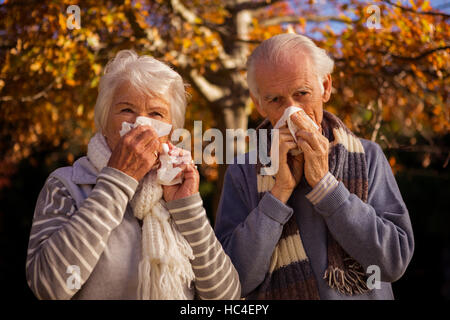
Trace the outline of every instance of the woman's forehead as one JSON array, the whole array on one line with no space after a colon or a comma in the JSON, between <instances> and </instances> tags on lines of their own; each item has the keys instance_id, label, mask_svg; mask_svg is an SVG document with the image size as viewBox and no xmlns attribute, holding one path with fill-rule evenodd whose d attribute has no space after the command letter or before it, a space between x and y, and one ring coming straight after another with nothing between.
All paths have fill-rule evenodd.
<instances>
[{"instance_id":1,"label":"woman's forehead","mask_svg":"<svg viewBox=\"0 0 450 320\"><path fill-rule=\"evenodd\" d=\"M125 82L120 84L116 87L114 94L114 99L126 98L141 99L145 97L146 96L142 91L135 87L130 83L129 82ZM149 94L147 94L147 96L152 96Z\"/></svg>"},{"instance_id":2,"label":"woman's forehead","mask_svg":"<svg viewBox=\"0 0 450 320\"><path fill-rule=\"evenodd\" d=\"M169 103L164 99L160 97L149 91L145 93L140 90L129 83L125 83L118 86L115 91L113 100L115 104L122 102L126 102L131 103L138 105L146 105L164 107L168 107Z\"/></svg>"}]
</instances>

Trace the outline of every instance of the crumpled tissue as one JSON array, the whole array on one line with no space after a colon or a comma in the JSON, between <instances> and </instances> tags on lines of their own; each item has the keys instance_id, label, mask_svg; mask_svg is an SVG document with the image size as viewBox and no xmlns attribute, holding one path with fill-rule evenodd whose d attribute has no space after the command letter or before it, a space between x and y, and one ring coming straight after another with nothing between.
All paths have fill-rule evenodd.
<instances>
[{"instance_id":1,"label":"crumpled tissue","mask_svg":"<svg viewBox=\"0 0 450 320\"><path fill-rule=\"evenodd\" d=\"M182 163L190 163L192 160L190 152L186 150L183 150L183 155L179 155L181 149L176 147L170 151L168 144L164 143L162 144L163 152L159 155L160 167L157 171L157 181L162 185L173 185L181 183L183 178L181 176L175 179L175 178L182 170L181 168L173 166ZM146 125L150 126L155 130L159 138L170 134L172 127L172 125L166 123L155 119L139 116L136 120L134 124L126 122L122 122L122 127L119 134L122 136L129 132L131 129L141 125Z\"/></svg>"},{"instance_id":2,"label":"crumpled tissue","mask_svg":"<svg viewBox=\"0 0 450 320\"><path fill-rule=\"evenodd\" d=\"M135 123L133 124L126 122L122 122L122 127L120 131L120 136L122 136L129 132L131 129L136 127L140 125L146 125L150 126L155 130L158 135L158 137L169 135L172 128L172 125L169 124L158 120L146 117L140 116L138 118L137 116Z\"/></svg>"},{"instance_id":3,"label":"crumpled tissue","mask_svg":"<svg viewBox=\"0 0 450 320\"><path fill-rule=\"evenodd\" d=\"M161 165L157 172L157 178L159 183L163 185L173 185L181 183L184 178L181 176L175 179L175 178L182 169L178 167L174 167L174 165L179 164L187 164L192 162L191 153L188 151L183 149L183 155L180 156L179 153L181 149L176 147L169 152L169 147L165 142L162 146L163 148L163 152L159 158Z\"/></svg>"},{"instance_id":4,"label":"crumpled tissue","mask_svg":"<svg viewBox=\"0 0 450 320\"><path fill-rule=\"evenodd\" d=\"M287 121L287 125L290 132L293 137L295 142L297 142L297 139L295 134L298 129L299 129L294 123L291 119L290 117L292 114L300 111L302 114L306 116L307 117L303 117L308 121L318 130L319 128L317 124L309 117L303 109L298 107L293 106L289 106L291 107L286 108L282 116L277 122L274 127L274 129L278 129L284 125ZM290 154L294 156L299 154L303 152L299 147L297 150L292 150L291 149Z\"/></svg>"}]
</instances>

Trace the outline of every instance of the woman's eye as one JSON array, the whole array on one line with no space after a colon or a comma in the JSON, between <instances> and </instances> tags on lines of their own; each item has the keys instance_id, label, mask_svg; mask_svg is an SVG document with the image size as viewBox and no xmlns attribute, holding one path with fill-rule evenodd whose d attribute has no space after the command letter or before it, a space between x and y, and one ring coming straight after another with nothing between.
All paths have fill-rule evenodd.
<instances>
[{"instance_id":1,"label":"woman's eye","mask_svg":"<svg viewBox=\"0 0 450 320\"><path fill-rule=\"evenodd\" d=\"M163 117L161 113L155 111L153 112L152 112L148 115L152 116L156 116Z\"/></svg>"},{"instance_id":2,"label":"woman's eye","mask_svg":"<svg viewBox=\"0 0 450 320\"><path fill-rule=\"evenodd\" d=\"M133 110L129 108L125 108L120 111L122 112L128 112L126 113L131 112L132 114Z\"/></svg>"}]
</instances>

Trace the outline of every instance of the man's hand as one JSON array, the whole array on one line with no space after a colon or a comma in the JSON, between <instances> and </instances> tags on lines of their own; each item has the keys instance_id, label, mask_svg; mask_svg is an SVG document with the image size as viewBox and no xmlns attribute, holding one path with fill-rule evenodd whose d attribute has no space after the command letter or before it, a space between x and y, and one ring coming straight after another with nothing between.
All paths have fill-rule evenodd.
<instances>
[{"instance_id":1,"label":"man's hand","mask_svg":"<svg viewBox=\"0 0 450 320\"><path fill-rule=\"evenodd\" d=\"M301 118L305 116L300 113L291 114L291 119L299 129L296 133L297 143L303 152L305 161L304 170L305 177L309 185L314 188L319 181L324 177L329 170L328 161L329 142L327 138L321 134L320 130L315 129L309 122Z\"/></svg>"},{"instance_id":2,"label":"man's hand","mask_svg":"<svg viewBox=\"0 0 450 320\"><path fill-rule=\"evenodd\" d=\"M196 193L199 191L199 183L200 181L199 174L194 163L189 163L187 164L180 164L175 167L179 167L183 170L174 178L177 178L183 175L183 181L179 184L169 186L167 185L163 185L163 189L164 199L167 202L178 199L182 198L187 197ZM176 152L178 156L182 156L188 152L180 148L176 148L173 144L169 142L169 153L174 156Z\"/></svg>"},{"instance_id":3,"label":"man's hand","mask_svg":"<svg viewBox=\"0 0 450 320\"><path fill-rule=\"evenodd\" d=\"M274 196L284 203L286 203L290 196L302 177L304 160L302 154L294 157L288 154L289 151L293 149L297 149L297 146L288 128L285 126L279 129L279 166L277 174L275 176L275 183L271 191L272 195Z\"/></svg>"}]
</instances>

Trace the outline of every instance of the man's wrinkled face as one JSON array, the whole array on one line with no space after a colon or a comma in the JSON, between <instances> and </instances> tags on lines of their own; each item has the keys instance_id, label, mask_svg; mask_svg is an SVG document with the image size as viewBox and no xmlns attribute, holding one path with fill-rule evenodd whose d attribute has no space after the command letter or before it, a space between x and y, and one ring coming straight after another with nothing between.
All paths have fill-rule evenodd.
<instances>
[{"instance_id":1,"label":"man's wrinkled face","mask_svg":"<svg viewBox=\"0 0 450 320\"><path fill-rule=\"evenodd\" d=\"M323 115L323 103L329 100L331 89L331 77L329 76L322 82L324 86L324 92L322 93L317 73L311 60L306 54L293 54L289 57L276 64L272 64L262 61L257 61L255 67L255 77L259 95L252 98L258 111L263 117L267 117L274 126L283 114L285 109L290 106L294 106L301 107L314 121L320 127Z\"/></svg>"}]
</instances>

